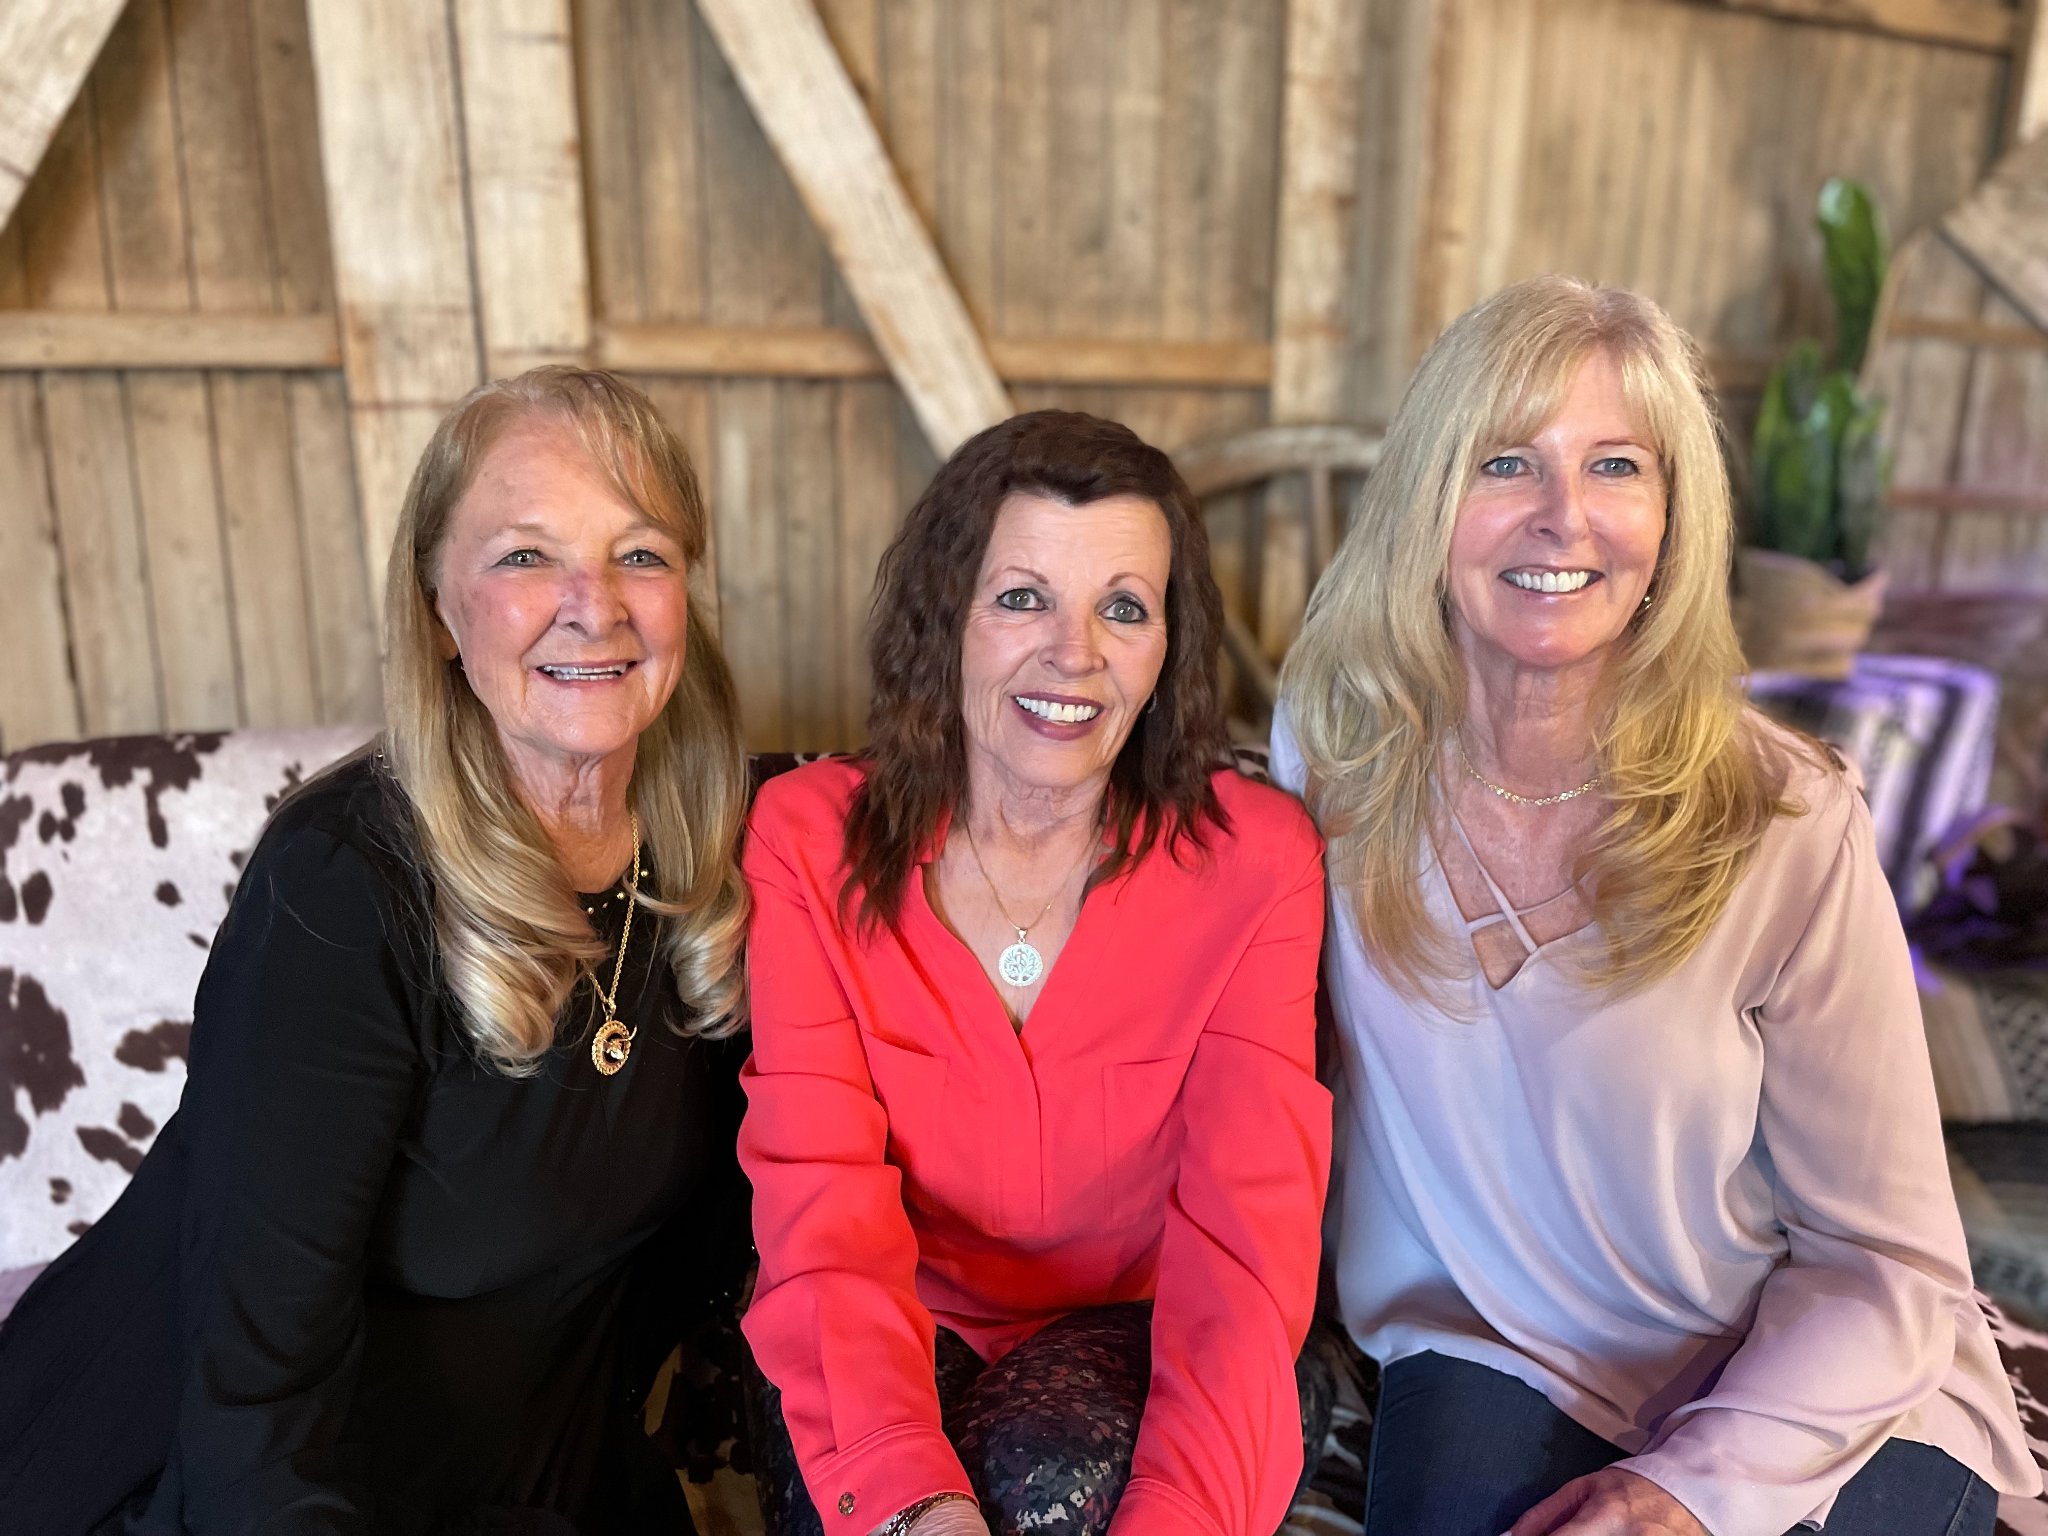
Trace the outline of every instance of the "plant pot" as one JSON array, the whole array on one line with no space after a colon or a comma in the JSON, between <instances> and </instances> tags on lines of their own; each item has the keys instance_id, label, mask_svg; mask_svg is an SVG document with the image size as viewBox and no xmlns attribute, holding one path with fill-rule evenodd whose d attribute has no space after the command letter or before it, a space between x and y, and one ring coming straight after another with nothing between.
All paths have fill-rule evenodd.
<instances>
[{"instance_id":1,"label":"plant pot","mask_svg":"<svg viewBox=\"0 0 2048 1536\"><path fill-rule=\"evenodd\" d=\"M1770 550L1746 547L1737 551L1735 617L1745 656L1752 672L1789 672L1836 681L1848 677L1855 657L1867 641L1882 606L1887 574L1878 569L1854 584L1845 582L1820 564Z\"/></svg>"}]
</instances>

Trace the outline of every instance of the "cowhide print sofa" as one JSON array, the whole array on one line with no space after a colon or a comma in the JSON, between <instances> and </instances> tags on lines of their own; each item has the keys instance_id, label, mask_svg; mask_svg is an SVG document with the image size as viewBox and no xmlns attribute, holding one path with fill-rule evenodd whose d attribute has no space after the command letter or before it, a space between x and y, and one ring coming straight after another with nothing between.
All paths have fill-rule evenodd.
<instances>
[{"instance_id":1,"label":"cowhide print sofa","mask_svg":"<svg viewBox=\"0 0 2048 1536\"><path fill-rule=\"evenodd\" d=\"M111 1206L181 1095L195 986L242 865L270 810L296 785L367 738L364 728L118 738L31 748L0 758L0 1316L29 1279ZM1291 1524L1330 1536L1358 1528L1356 1415L1341 1445L1334 1435L1325 1470ZM2038 1453L2048 1464L2048 1337L1994 1311L1994 1321ZM2048 1501L2002 1509L2007 1536L2048 1536ZM719 1504L740 1494L726 1473L691 1455L691 1478L725 1486ZM731 1505L719 1528L754 1529L756 1519ZM757 758L757 779L787 768L794 758ZM1263 777L1263 754L1239 752L1239 767Z\"/></svg>"},{"instance_id":2,"label":"cowhide print sofa","mask_svg":"<svg viewBox=\"0 0 2048 1536\"><path fill-rule=\"evenodd\" d=\"M297 783L368 738L366 727L303 731L139 736L32 748L9 755L0 771L0 1272L49 1261L111 1205L181 1095L194 991L245 857L271 808Z\"/></svg>"}]
</instances>

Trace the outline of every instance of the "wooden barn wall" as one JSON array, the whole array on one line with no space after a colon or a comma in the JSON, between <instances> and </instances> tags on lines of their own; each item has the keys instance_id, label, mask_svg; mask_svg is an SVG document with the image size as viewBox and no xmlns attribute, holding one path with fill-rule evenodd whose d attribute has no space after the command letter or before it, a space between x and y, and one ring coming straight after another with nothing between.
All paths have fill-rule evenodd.
<instances>
[{"instance_id":1,"label":"wooden barn wall","mask_svg":"<svg viewBox=\"0 0 2048 1536\"><path fill-rule=\"evenodd\" d=\"M67 370L0 374L0 542L9 554L0 625L12 663L0 692L0 737L9 746L77 734L358 719L377 711L376 661L339 373ZM302 8L297 0L133 0L0 240L0 307L61 311L326 313L333 303Z\"/></svg>"},{"instance_id":2,"label":"wooden barn wall","mask_svg":"<svg viewBox=\"0 0 2048 1536\"><path fill-rule=\"evenodd\" d=\"M1894 453L1894 500L1883 554L1894 585L1908 589L1977 592L2048 591L2048 362L2043 334L1950 245L1931 231L1903 254L1894 309L1901 315L1990 329L2032 345L1987 345L1936 337L1898 336L1878 348L1869 370L1873 386L1889 403Z\"/></svg>"},{"instance_id":3,"label":"wooden barn wall","mask_svg":"<svg viewBox=\"0 0 2048 1536\"><path fill-rule=\"evenodd\" d=\"M1270 0L1102 3L1098 0L827 0L819 8L977 325L986 337L1263 341L1270 309L1281 37ZM714 509L721 634L744 699L750 741L809 749L857 741L866 711L861 637L875 561L937 462L888 382L645 380L698 454ZM859 318L793 189L695 11L667 0L580 0L575 9L591 212L593 305L607 321L859 327ZM1011 392L1020 409L1054 404L1112 415L1165 445L1263 420L1263 390L1019 386Z\"/></svg>"},{"instance_id":4,"label":"wooden barn wall","mask_svg":"<svg viewBox=\"0 0 2048 1536\"><path fill-rule=\"evenodd\" d=\"M1928 225L1967 192L1995 154L2007 62L1990 54L1695 6L1624 0L1448 0L1436 65L1446 76L1436 94L1423 239L1435 258L1417 282L1416 324L1422 337L1509 280L1556 269L1649 292L1704 343L1730 385L1753 387L1790 339L1832 330L1813 210L1821 182L1837 173L1867 182L1895 235Z\"/></svg>"},{"instance_id":5,"label":"wooden barn wall","mask_svg":"<svg viewBox=\"0 0 2048 1536\"><path fill-rule=\"evenodd\" d=\"M1558 268L1645 288L1699 332L1740 399L1778 347L1826 327L1811 202L1826 173L1868 178L1899 233L1925 224L1966 192L1994 151L2008 63L1995 55L1663 0L1365 0L1345 399L1357 419L1384 420L1422 342L1470 300L1521 274ZM373 718L378 702L369 588L383 555L365 548L338 370L0 371L0 539L9 571L0 627L14 665L0 676L0 744L106 731ZM975 322L991 340L1102 339L1263 343L1271 338L1285 6L1276 0L819 0L819 9ZM133 0L0 244L0 309L327 314L334 308L303 0ZM887 379L640 376L697 456L715 514L713 569L700 575L746 699L748 736L757 748L842 746L857 739L866 702L859 638L877 557L936 461ZM860 328L852 301L693 6L675 0L573 0L592 294L599 323ZM1265 420L1263 387L1054 385L1015 379L1018 406L1067 405L1118 417L1166 446ZM1218 568L1227 590L1298 607L1263 551L1286 535L1246 500L1217 509Z\"/></svg>"}]
</instances>

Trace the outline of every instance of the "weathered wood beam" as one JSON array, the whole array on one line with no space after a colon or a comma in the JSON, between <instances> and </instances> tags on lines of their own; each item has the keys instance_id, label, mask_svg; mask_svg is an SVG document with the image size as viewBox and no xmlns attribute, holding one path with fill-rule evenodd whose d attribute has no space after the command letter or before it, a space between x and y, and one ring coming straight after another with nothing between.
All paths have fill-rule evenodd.
<instances>
[{"instance_id":1,"label":"weathered wood beam","mask_svg":"<svg viewBox=\"0 0 2048 1536\"><path fill-rule=\"evenodd\" d=\"M334 316L261 313L176 313L0 310L0 370L196 369L325 370L342 366L342 350ZM493 373L503 374L540 360L587 361L623 372L678 376L837 379L889 378L888 364L863 332L839 327L778 327L648 323L598 325L589 348L554 347L530 353L493 351ZM996 338L987 345L1000 377L1015 383L1264 389L1271 379L1272 349L1263 343L1112 340L1089 338Z\"/></svg>"},{"instance_id":2,"label":"weathered wood beam","mask_svg":"<svg viewBox=\"0 0 2048 1536\"><path fill-rule=\"evenodd\" d=\"M1694 0L1726 9L1774 16L1788 20L1826 24L1912 40L2002 54L2012 52L2018 43L2018 18L2013 10L1992 0Z\"/></svg>"},{"instance_id":3,"label":"weathered wood beam","mask_svg":"<svg viewBox=\"0 0 2048 1536\"><path fill-rule=\"evenodd\" d=\"M330 369L340 366L341 353L334 315L0 310L0 369L242 369L287 370Z\"/></svg>"},{"instance_id":4,"label":"weathered wood beam","mask_svg":"<svg viewBox=\"0 0 2048 1536\"><path fill-rule=\"evenodd\" d=\"M541 359L568 358L587 352L591 343L592 310L572 29L568 0L454 0L462 121L485 372L492 377L508 376Z\"/></svg>"},{"instance_id":5,"label":"weathered wood beam","mask_svg":"<svg viewBox=\"0 0 2048 1536\"><path fill-rule=\"evenodd\" d=\"M1288 3L1274 296L1271 416L1277 422L1333 420L1343 413L1349 361L1355 351L1345 303L1352 277L1359 158L1365 15L1364 0L1292 0Z\"/></svg>"},{"instance_id":6,"label":"weathered wood beam","mask_svg":"<svg viewBox=\"0 0 2048 1536\"><path fill-rule=\"evenodd\" d=\"M841 327L722 326L666 323L607 323L598 325L593 356L603 366L626 372L723 377L883 378L891 374L885 358L864 333ZM1272 349L1262 343L999 337L986 340L986 351L999 378L1010 383L1265 388L1271 379Z\"/></svg>"},{"instance_id":7,"label":"weathered wood beam","mask_svg":"<svg viewBox=\"0 0 2048 1536\"><path fill-rule=\"evenodd\" d=\"M1275 423L1327 422L1344 416L1354 345L1347 302L1354 267L1366 5L1363 0L1287 0L1271 332L1274 344L1270 415ZM1262 705L1273 703L1265 655L1245 654L1247 641L1255 638L1275 657L1293 640L1310 592L1335 548L1339 528L1328 474L1310 472L1305 480L1290 475L1270 487L1258 507L1264 533L1258 553L1257 633L1232 614L1225 643L1234 666Z\"/></svg>"},{"instance_id":8,"label":"weathered wood beam","mask_svg":"<svg viewBox=\"0 0 2048 1536\"><path fill-rule=\"evenodd\" d=\"M1950 341L1966 346L1979 346L2019 351L2048 351L2048 332L1993 322L1958 320L1916 315L1901 315L1891 321L1886 334L1893 339L1926 339Z\"/></svg>"},{"instance_id":9,"label":"weathered wood beam","mask_svg":"<svg viewBox=\"0 0 2048 1536\"><path fill-rule=\"evenodd\" d=\"M1964 486L1894 487L1886 498L1892 508L1940 513L1983 512L2013 515L2048 516L2048 494L2002 489L1983 489Z\"/></svg>"},{"instance_id":10,"label":"weathered wood beam","mask_svg":"<svg viewBox=\"0 0 2048 1536\"><path fill-rule=\"evenodd\" d=\"M2012 147L2048 130L2048 0L2027 0L2010 78L2004 143Z\"/></svg>"},{"instance_id":11,"label":"weathered wood beam","mask_svg":"<svg viewBox=\"0 0 2048 1536\"><path fill-rule=\"evenodd\" d=\"M1422 124L1414 235L1413 288L1407 343L1408 362L1418 361L1443 328L1462 311L1467 300L1459 273L1467 264L1473 237L1467 212L1477 171L1465 128L1466 52L1474 29L1467 0L1425 0L1422 27L1426 66L1420 91Z\"/></svg>"},{"instance_id":12,"label":"weathered wood beam","mask_svg":"<svg viewBox=\"0 0 2048 1536\"><path fill-rule=\"evenodd\" d=\"M988 351L999 376L1008 383L1266 388L1272 383L1274 350L1264 343L996 337L988 339Z\"/></svg>"},{"instance_id":13,"label":"weathered wood beam","mask_svg":"<svg viewBox=\"0 0 2048 1536\"><path fill-rule=\"evenodd\" d=\"M0 547L6 548L9 568L7 599L0 603L0 644L10 663L0 674L0 750L79 736L83 719L70 644L64 590L63 559L52 496L37 381L31 375L0 379Z\"/></svg>"},{"instance_id":14,"label":"weathered wood beam","mask_svg":"<svg viewBox=\"0 0 2048 1536\"><path fill-rule=\"evenodd\" d=\"M2040 233L2048 227L2048 134L2040 134L2005 157L1976 189L1945 217L1940 228L1949 241L2013 304L2035 325L2048 331L2048 245Z\"/></svg>"},{"instance_id":15,"label":"weathered wood beam","mask_svg":"<svg viewBox=\"0 0 2048 1536\"><path fill-rule=\"evenodd\" d=\"M796 377L826 379L860 379L888 377L888 365L864 333L842 327L791 327L730 326L666 323L600 323L595 338L595 360L602 366L624 372L707 377Z\"/></svg>"},{"instance_id":16,"label":"weathered wood beam","mask_svg":"<svg viewBox=\"0 0 2048 1536\"><path fill-rule=\"evenodd\" d=\"M948 275L811 0L697 0L699 9L836 262L868 329L934 449L943 456L977 430L1011 415L1013 407L955 286Z\"/></svg>"},{"instance_id":17,"label":"weathered wood beam","mask_svg":"<svg viewBox=\"0 0 2048 1536\"><path fill-rule=\"evenodd\" d=\"M0 6L0 229L5 227L121 11L125 0L9 0Z\"/></svg>"},{"instance_id":18,"label":"weathered wood beam","mask_svg":"<svg viewBox=\"0 0 2048 1536\"><path fill-rule=\"evenodd\" d=\"M448 406L481 381L483 365L465 207L465 182L454 56L447 9L417 0L307 0L343 357L368 562L379 615L382 610L382 571L407 483L422 448Z\"/></svg>"},{"instance_id":19,"label":"weathered wood beam","mask_svg":"<svg viewBox=\"0 0 2048 1536\"><path fill-rule=\"evenodd\" d=\"M343 353L334 315L0 310L0 371L193 370L325 371L343 366ZM888 364L863 332L840 327L726 326L658 323L597 323L589 349L552 348L531 354L495 353L494 372L507 373L541 360L588 362L625 373L710 378L874 379L890 377ZM998 376L1010 384L1236 389L1267 389L1274 379L1274 349L1264 343L995 337L986 346ZM2028 350L2048 350L2048 335L2017 327L1903 317L1891 334ZM1719 387L1738 390L1760 389L1773 360L1770 355L1721 354L1709 360Z\"/></svg>"}]
</instances>

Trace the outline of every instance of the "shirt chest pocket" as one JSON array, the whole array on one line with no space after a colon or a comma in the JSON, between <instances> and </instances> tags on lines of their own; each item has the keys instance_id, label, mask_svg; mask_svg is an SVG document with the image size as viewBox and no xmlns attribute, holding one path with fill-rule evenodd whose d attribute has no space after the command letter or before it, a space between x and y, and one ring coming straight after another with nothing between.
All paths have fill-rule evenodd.
<instances>
[{"instance_id":1,"label":"shirt chest pocket","mask_svg":"<svg viewBox=\"0 0 2048 1536\"><path fill-rule=\"evenodd\" d=\"M1101 1125L1103 1156L1103 1216L1113 1226L1126 1227L1157 1222L1178 1172L1183 1133L1177 1107L1188 1064L1185 1056L1166 1059L1111 1063L1102 1069Z\"/></svg>"},{"instance_id":2,"label":"shirt chest pocket","mask_svg":"<svg viewBox=\"0 0 2048 1536\"><path fill-rule=\"evenodd\" d=\"M957 1081L947 1060L869 1034L863 1039L874 1089L888 1122L888 1160L903 1172L905 1204L935 1218L970 1222L986 1230L990 1222L996 1176L979 1130L982 1120L971 1083Z\"/></svg>"}]
</instances>

